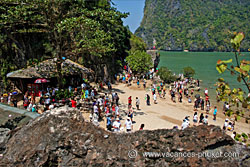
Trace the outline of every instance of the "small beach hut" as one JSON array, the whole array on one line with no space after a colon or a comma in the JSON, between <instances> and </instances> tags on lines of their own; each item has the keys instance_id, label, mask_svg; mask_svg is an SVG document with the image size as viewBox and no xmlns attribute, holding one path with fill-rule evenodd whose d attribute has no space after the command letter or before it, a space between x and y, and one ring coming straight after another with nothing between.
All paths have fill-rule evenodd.
<instances>
[{"instance_id":1,"label":"small beach hut","mask_svg":"<svg viewBox=\"0 0 250 167\"><path fill-rule=\"evenodd\" d=\"M45 84L45 86L49 86L48 85L56 87L58 83L57 82L57 66L58 62L56 58L52 59L49 59L39 63L33 66L29 66L28 68L24 69L20 69L16 71L11 72L7 74L7 79L8 77L23 94L27 91L35 93L37 95L42 84L36 83L34 82L38 79L45 79L51 81ZM77 85L81 84L82 80L82 78L89 78L89 79L93 78L93 72L92 70L81 65L69 59L66 59L62 61L61 65L62 75L66 78L66 82L67 82L65 86L70 85Z\"/></svg>"}]
</instances>

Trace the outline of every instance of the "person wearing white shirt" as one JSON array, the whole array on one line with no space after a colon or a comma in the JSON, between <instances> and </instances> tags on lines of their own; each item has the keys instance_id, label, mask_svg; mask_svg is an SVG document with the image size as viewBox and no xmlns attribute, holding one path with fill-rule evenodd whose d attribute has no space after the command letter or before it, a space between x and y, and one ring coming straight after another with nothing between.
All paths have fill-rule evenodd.
<instances>
[{"instance_id":1,"label":"person wearing white shirt","mask_svg":"<svg viewBox=\"0 0 250 167\"><path fill-rule=\"evenodd\" d=\"M155 105L157 102L156 101L157 99L156 92L153 96L154 101Z\"/></svg>"},{"instance_id":2,"label":"person wearing white shirt","mask_svg":"<svg viewBox=\"0 0 250 167\"><path fill-rule=\"evenodd\" d=\"M185 119L184 119L181 127L182 129L183 130L187 128L188 126L189 128L189 121Z\"/></svg>"},{"instance_id":3,"label":"person wearing white shirt","mask_svg":"<svg viewBox=\"0 0 250 167\"><path fill-rule=\"evenodd\" d=\"M114 132L120 132L121 122L120 124L120 120L118 117L115 122L113 124Z\"/></svg>"},{"instance_id":4,"label":"person wearing white shirt","mask_svg":"<svg viewBox=\"0 0 250 167\"><path fill-rule=\"evenodd\" d=\"M129 116L125 122L126 131L129 132L131 132L133 128L132 122Z\"/></svg>"}]
</instances>

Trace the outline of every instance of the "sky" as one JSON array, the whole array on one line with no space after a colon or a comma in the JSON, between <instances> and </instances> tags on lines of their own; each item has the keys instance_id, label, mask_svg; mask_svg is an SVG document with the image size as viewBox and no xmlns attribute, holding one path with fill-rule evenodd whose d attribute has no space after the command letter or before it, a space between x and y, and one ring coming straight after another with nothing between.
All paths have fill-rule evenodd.
<instances>
[{"instance_id":1,"label":"sky","mask_svg":"<svg viewBox=\"0 0 250 167\"><path fill-rule=\"evenodd\" d=\"M143 11L145 3L145 0L112 0L112 1L115 5L114 7L118 9L118 11L123 12L128 12L131 14L125 19L123 19L124 23L124 26L129 26L131 32L134 33L137 28L138 28L143 17Z\"/></svg>"}]
</instances>

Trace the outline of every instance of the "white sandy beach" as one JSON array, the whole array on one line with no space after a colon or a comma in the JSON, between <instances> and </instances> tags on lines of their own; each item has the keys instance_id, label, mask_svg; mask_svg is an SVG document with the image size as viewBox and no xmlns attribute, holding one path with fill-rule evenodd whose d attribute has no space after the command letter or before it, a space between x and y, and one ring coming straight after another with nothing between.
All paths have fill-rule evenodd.
<instances>
[{"instance_id":1,"label":"white sandy beach","mask_svg":"<svg viewBox=\"0 0 250 167\"><path fill-rule=\"evenodd\" d=\"M161 129L171 129L175 126L181 127L182 121L186 116L190 116L190 121L192 127L193 125L192 121L194 112L193 109L193 103L188 103L186 98L183 98L183 102L181 103L178 102L174 103L171 101L170 96L167 89L167 93L165 99L157 97L158 104L153 103L152 93L148 89L144 90L142 86L139 89L135 83L131 86L128 87L127 85L121 83L119 84L113 85L113 90L119 94L121 106L120 104L120 110L126 110L127 112L128 97L132 95L132 105L134 112L134 116L133 120L136 122L133 126L133 131L139 130L141 124L145 124L144 129L148 130ZM213 122L213 106L216 104L211 104L211 108L208 119L208 123L222 127L226 118L226 117L222 112L222 110L218 107L217 120ZM250 124L245 124L243 119L235 123L235 131L238 133L250 133ZM146 106L145 95L147 92L150 96L151 106ZM136 96L140 99L140 110L136 110L135 101ZM205 117L206 112L198 109L198 117L203 112ZM105 128L105 121L100 122L100 126ZM89 113L84 113L85 118L88 120ZM121 122L123 127L125 121L123 116L123 120ZM228 134L232 134L229 131ZM149 84L147 82L147 87Z\"/></svg>"}]
</instances>

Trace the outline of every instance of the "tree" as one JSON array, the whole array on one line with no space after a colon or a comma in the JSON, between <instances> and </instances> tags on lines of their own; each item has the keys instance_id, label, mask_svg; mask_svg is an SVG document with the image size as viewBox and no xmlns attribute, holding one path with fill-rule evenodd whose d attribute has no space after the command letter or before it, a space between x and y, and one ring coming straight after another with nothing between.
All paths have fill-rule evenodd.
<instances>
[{"instance_id":1,"label":"tree","mask_svg":"<svg viewBox=\"0 0 250 167\"><path fill-rule=\"evenodd\" d=\"M157 73L158 76L160 76L160 79L167 83L169 83L173 82L177 80L177 77L174 75L173 74L167 67L160 67L160 68Z\"/></svg>"},{"instance_id":2,"label":"tree","mask_svg":"<svg viewBox=\"0 0 250 167\"><path fill-rule=\"evenodd\" d=\"M250 119L249 115L250 105L250 95L249 97L250 90L250 86L249 88L250 82L250 61L248 61L244 59L240 61L238 57L241 55L240 48L241 43L243 40L245 36L242 32L238 33L234 32L231 38L231 43L234 50L235 61L232 60L234 59L224 60L218 60L216 67L217 71L220 73L225 73L223 72L228 71L230 72L232 76L236 76L236 78L239 83L243 82L243 84L245 87L246 93L243 88L244 87L236 88L230 88L230 85L223 78L219 78L217 84L217 92L219 92L218 97L220 100L228 102L232 107L228 110L226 114L229 116L234 116L236 121L240 119L241 117L245 118L247 124ZM238 133L237 138L239 141L239 137L243 136L245 143L246 141L244 135L239 135Z\"/></svg>"},{"instance_id":3,"label":"tree","mask_svg":"<svg viewBox=\"0 0 250 167\"><path fill-rule=\"evenodd\" d=\"M129 56L126 59L126 61L133 72L137 74L142 74L147 73L152 66L153 65L152 63L152 59L150 55L145 52L139 51L141 50L137 50L133 52L129 52Z\"/></svg>"},{"instance_id":4,"label":"tree","mask_svg":"<svg viewBox=\"0 0 250 167\"><path fill-rule=\"evenodd\" d=\"M183 69L184 73L184 76L189 78L194 76L195 74L195 70L191 67L187 66L189 67L184 67Z\"/></svg>"},{"instance_id":5,"label":"tree","mask_svg":"<svg viewBox=\"0 0 250 167\"><path fill-rule=\"evenodd\" d=\"M26 61L28 56L35 55L42 56L46 54L47 59L53 57L57 58L58 83L61 83L63 75L61 71L61 67L62 57L70 58L78 62L81 57L81 63L86 66L91 68L96 72L96 76L103 76L105 72L107 77L110 77L117 67L117 60L121 61L125 58L130 47L129 42L129 31L123 26L122 19L127 17L127 13L119 13L116 9L111 7L110 1L102 0L91 1L51 0L46 1L36 0L5 0L0 2L0 32L0 43L2 44L0 50L0 58L5 58L4 55L8 55L12 61L16 56L22 63ZM25 67L20 63L16 63L19 68ZM5 73L9 70L0 70ZM10 62L15 63L15 61Z\"/></svg>"}]
</instances>

